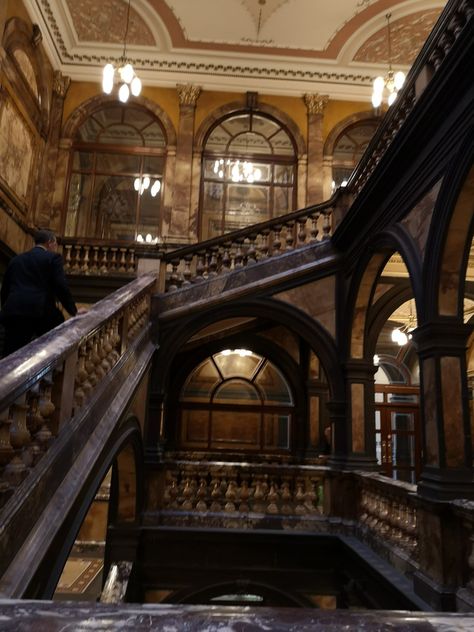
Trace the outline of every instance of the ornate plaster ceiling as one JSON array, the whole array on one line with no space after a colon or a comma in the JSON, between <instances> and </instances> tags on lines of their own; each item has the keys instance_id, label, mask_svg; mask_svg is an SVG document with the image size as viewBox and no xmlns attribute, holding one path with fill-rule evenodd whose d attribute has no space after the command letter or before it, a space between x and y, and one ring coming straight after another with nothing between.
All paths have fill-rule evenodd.
<instances>
[{"instance_id":1,"label":"ornate plaster ceiling","mask_svg":"<svg viewBox=\"0 0 474 632\"><path fill-rule=\"evenodd\" d=\"M386 71L388 63L386 13L391 12L392 62L398 68L408 70L427 37L446 2L436 0L131 0L130 21L127 37L127 56L139 72L144 84L174 86L178 83L195 83L206 89L240 91L254 90L263 93L298 95L308 92L317 92L341 99L370 99L371 79ZM101 81L101 67L107 61L118 60L123 53L128 0L25 0L28 12L43 34L43 41L55 68L77 80Z\"/></svg>"}]
</instances>

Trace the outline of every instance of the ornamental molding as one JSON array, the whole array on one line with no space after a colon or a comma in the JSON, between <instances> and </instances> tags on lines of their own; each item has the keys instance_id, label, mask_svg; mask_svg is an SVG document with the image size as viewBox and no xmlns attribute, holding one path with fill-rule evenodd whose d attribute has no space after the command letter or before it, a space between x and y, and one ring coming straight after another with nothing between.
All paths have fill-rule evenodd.
<instances>
[{"instance_id":1,"label":"ornamental molding","mask_svg":"<svg viewBox=\"0 0 474 632\"><path fill-rule=\"evenodd\" d=\"M201 93L202 87L191 84L177 84L177 89L179 100L180 105L191 106L195 107L198 99Z\"/></svg>"},{"instance_id":2,"label":"ornamental molding","mask_svg":"<svg viewBox=\"0 0 474 632\"><path fill-rule=\"evenodd\" d=\"M53 90L56 95L62 98L65 98L68 89L71 81L70 77L63 75L60 71L56 70L53 76Z\"/></svg>"},{"instance_id":3,"label":"ornamental molding","mask_svg":"<svg viewBox=\"0 0 474 632\"><path fill-rule=\"evenodd\" d=\"M307 110L308 114L323 114L326 106L329 99L329 95L321 95L317 93L306 93L303 97Z\"/></svg>"}]
</instances>

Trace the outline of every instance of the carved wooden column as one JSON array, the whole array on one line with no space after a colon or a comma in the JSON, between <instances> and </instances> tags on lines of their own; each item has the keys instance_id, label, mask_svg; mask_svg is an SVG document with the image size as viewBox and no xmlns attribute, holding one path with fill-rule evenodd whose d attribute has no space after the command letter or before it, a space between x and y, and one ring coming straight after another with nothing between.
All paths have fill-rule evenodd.
<instances>
[{"instance_id":1,"label":"carved wooden column","mask_svg":"<svg viewBox=\"0 0 474 632\"><path fill-rule=\"evenodd\" d=\"M182 85L178 84L177 88L180 105L180 115L177 142L173 196L173 207L169 231L171 239L188 239L189 233L189 223L191 204L191 197L193 144L195 113L196 104L202 88L190 84Z\"/></svg>"},{"instance_id":2,"label":"carved wooden column","mask_svg":"<svg viewBox=\"0 0 474 632\"><path fill-rule=\"evenodd\" d=\"M307 108L308 124L308 161L307 184L307 204L309 205L318 203L323 201L323 139L322 129L324 110L328 100L328 96L316 94L305 94L303 98Z\"/></svg>"},{"instance_id":3,"label":"carved wooden column","mask_svg":"<svg viewBox=\"0 0 474 632\"><path fill-rule=\"evenodd\" d=\"M469 409L469 396L467 379L466 352L469 337L472 332L472 326L454 322L445 321L425 324L417 328L412 334L419 355L421 390L421 408L423 427L423 448L424 460L422 476L418 486L418 493L424 497L439 500L448 500L458 498L474 499L474 472L472 464L473 450Z\"/></svg>"},{"instance_id":4,"label":"carved wooden column","mask_svg":"<svg viewBox=\"0 0 474 632\"><path fill-rule=\"evenodd\" d=\"M36 212L36 224L40 226L48 226L52 229L58 231L61 225L61 212L65 187L67 160L58 161L62 116L65 97L70 84L70 78L62 75L60 71L55 71L53 79L53 90L50 114L50 125L40 179ZM57 168L61 168L60 173Z\"/></svg>"}]
</instances>

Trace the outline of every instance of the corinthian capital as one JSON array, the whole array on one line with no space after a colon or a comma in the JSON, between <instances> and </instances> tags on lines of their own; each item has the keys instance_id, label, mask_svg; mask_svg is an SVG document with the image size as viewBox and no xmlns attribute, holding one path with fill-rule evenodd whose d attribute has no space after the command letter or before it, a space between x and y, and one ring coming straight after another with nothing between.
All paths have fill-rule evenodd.
<instances>
[{"instance_id":1,"label":"corinthian capital","mask_svg":"<svg viewBox=\"0 0 474 632\"><path fill-rule=\"evenodd\" d=\"M201 91L201 87L195 85L189 84L177 84L177 88L179 100L180 105L190 105L195 106L200 95Z\"/></svg>"},{"instance_id":2,"label":"corinthian capital","mask_svg":"<svg viewBox=\"0 0 474 632\"><path fill-rule=\"evenodd\" d=\"M320 95L317 93L311 93L313 94L306 93L303 97L307 110L308 114L324 114L324 109L328 101L328 95Z\"/></svg>"},{"instance_id":3,"label":"corinthian capital","mask_svg":"<svg viewBox=\"0 0 474 632\"><path fill-rule=\"evenodd\" d=\"M70 77L64 75L59 71L54 71L53 84L53 90L55 94L62 98L64 98L66 94L70 84Z\"/></svg>"}]
</instances>

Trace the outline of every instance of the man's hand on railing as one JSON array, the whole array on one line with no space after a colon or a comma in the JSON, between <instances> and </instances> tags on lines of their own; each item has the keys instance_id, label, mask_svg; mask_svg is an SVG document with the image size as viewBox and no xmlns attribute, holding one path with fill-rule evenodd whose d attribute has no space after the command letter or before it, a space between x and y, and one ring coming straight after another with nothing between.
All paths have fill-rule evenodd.
<instances>
[{"instance_id":1,"label":"man's hand on railing","mask_svg":"<svg viewBox=\"0 0 474 632\"><path fill-rule=\"evenodd\" d=\"M88 309L85 307L79 307L77 311L76 316L84 315L84 314L88 313Z\"/></svg>"}]
</instances>

